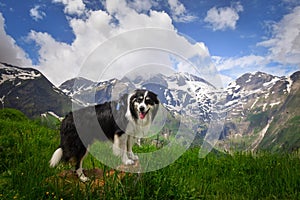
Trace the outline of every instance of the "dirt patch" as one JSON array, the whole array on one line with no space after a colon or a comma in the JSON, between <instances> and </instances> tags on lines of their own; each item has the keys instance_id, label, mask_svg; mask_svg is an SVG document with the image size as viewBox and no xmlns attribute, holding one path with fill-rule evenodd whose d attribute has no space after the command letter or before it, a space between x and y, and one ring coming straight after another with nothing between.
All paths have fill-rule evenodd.
<instances>
[{"instance_id":1,"label":"dirt patch","mask_svg":"<svg viewBox=\"0 0 300 200\"><path fill-rule=\"evenodd\" d=\"M91 180L84 182L80 181L75 171L76 170L65 170L54 176L47 178L46 182L56 185L56 187L61 188L66 192L66 190L72 190L76 187L82 191L87 191L85 190L93 191L98 188L102 188L106 184L110 185L116 181L119 182L126 176L131 176L135 173L139 172L140 166L138 162L133 165L128 166L122 165L118 166L117 169L112 169L103 171L103 169L96 168L94 169L83 169L83 173Z\"/></svg>"}]
</instances>

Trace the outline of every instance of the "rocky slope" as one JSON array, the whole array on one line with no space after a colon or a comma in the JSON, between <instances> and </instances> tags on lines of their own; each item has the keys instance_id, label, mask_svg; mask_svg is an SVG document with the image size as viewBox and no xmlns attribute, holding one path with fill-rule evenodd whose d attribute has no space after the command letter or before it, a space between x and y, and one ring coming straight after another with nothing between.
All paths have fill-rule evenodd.
<instances>
[{"instance_id":1,"label":"rocky slope","mask_svg":"<svg viewBox=\"0 0 300 200\"><path fill-rule=\"evenodd\" d=\"M29 68L21 68L4 63L0 63L0 108L15 108L22 111L24 113L30 118L34 118L45 112L52 111L58 115L63 116L71 107L71 99L57 88L42 74L37 70Z\"/></svg>"},{"instance_id":2,"label":"rocky slope","mask_svg":"<svg viewBox=\"0 0 300 200\"><path fill-rule=\"evenodd\" d=\"M242 76L228 86L226 90L226 97L224 101L224 108L227 114L224 130L220 138L225 140L219 143L228 149L254 150L263 148L264 149L283 148L283 143L294 143L292 148L296 148L300 147L299 141L297 142L279 139L278 133L281 132L287 121L295 117L300 116L299 108L295 106L300 104L299 95L299 71L288 77L279 77L260 72L257 72L252 74L249 73ZM288 134L298 134L297 138L300 138L299 132L296 128L294 133L283 133L289 138Z\"/></svg>"}]
</instances>

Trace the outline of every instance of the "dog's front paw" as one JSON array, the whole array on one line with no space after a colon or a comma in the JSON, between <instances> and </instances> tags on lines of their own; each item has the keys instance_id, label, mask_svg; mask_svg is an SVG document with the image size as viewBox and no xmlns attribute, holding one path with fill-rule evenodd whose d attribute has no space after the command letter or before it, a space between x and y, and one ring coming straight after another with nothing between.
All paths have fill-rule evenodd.
<instances>
[{"instance_id":1,"label":"dog's front paw","mask_svg":"<svg viewBox=\"0 0 300 200\"><path fill-rule=\"evenodd\" d=\"M138 160L140 158L132 152L129 152L128 155L128 157L134 161Z\"/></svg>"},{"instance_id":2,"label":"dog's front paw","mask_svg":"<svg viewBox=\"0 0 300 200\"><path fill-rule=\"evenodd\" d=\"M128 159L122 162L126 165L133 165L134 164L134 160L130 159Z\"/></svg>"},{"instance_id":3,"label":"dog's front paw","mask_svg":"<svg viewBox=\"0 0 300 200\"><path fill-rule=\"evenodd\" d=\"M91 180L87 177L86 177L83 173L78 176L80 181L85 182L87 182Z\"/></svg>"},{"instance_id":4,"label":"dog's front paw","mask_svg":"<svg viewBox=\"0 0 300 200\"><path fill-rule=\"evenodd\" d=\"M139 157L137 155L133 155L132 158L134 161L139 160Z\"/></svg>"}]
</instances>

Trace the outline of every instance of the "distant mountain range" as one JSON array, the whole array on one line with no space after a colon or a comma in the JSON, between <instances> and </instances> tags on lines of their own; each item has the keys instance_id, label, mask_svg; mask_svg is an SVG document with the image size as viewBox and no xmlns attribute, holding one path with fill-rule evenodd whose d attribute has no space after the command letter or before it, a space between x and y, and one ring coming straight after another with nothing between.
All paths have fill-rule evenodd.
<instances>
[{"instance_id":1,"label":"distant mountain range","mask_svg":"<svg viewBox=\"0 0 300 200\"><path fill-rule=\"evenodd\" d=\"M135 88L145 88L156 92L161 102L173 116L186 114L194 117L199 123L194 128L198 133L204 135L209 123L213 119L224 119L224 127L218 143L218 147L227 150L252 150L263 149L291 151L300 148L300 89L300 71L296 72L289 77L279 77L260 72L244 74L221 91L202 78L186 73L176 73L168 76L160 74L146 78L139 76L130 79L126 77L121 80L115 79L99 82L94 82L81 77L72 79L65 82L56 89L38 70L21 68L3 63L0 66L0 107L11 107L21 110L28 116L33 118L49 111L61 116L70 110L73 104L84 106L96 104L117 98L124 93L128 93Z\"/></svg>"}]
</instances>

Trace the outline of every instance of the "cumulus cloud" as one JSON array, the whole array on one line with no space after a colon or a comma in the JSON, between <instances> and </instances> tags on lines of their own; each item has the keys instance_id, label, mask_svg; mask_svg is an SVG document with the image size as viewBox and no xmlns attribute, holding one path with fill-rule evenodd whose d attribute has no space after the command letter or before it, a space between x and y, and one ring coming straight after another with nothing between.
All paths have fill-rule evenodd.
<instances>
[{"instance_id":1,"label":"cumulus cloud","mask_svg":"<svg viewBox=\"0 0 300 200\"><path fill-rule=\"evenodd\" d=\"M73 47L65 43L55 41L52 36L47 33L43 33L34 31L31 31L28 36L28 39L34 40L40 48L39 53L39 66L36 66L38 70L40 70L53 84L58 83L67 78L75 77L78 72L78 66L80 66L81 61L82 57L78 57L77 55L73 53Z\"/></svg>"},{"instance_id":2,"label":"cumulus cloud","mask_svg":"<svg viewBox=\"0 0 300 200\"><path fill-rule=\"evenodd\" d=\"M213 56L212 58L218 69L218 70L222 71L227 70L234 68L244 68L242 69L250 68L248 67L259 69L257 68L263 66L268 63L268 59L267 61L264 57L255 55L248 55L246 56L241 57L233 58L235 57L228 58Z\"/></svg>"},{"instance_id":3,"label":"cumulus cloud","mask_svg":"<svg viewBox=\"0 0 300 200\"><path fill-rule=\"evenodd\" d=\"M218 69L222 75L222 79L226 86L230 82L243 74L247 72L260 71L268 73L275 74L279 76L286 76L299 69L300 63L300 21L298 20L300 17L300 6L294 8L291 12L283 17L279 22L275 22L271 23L271 37L257 44L257 46L261 46L266 48L268 52L266 55L255 55L253 54L240 57L228 57L230 58L216 56L212 56L212 59Z\"/></svg>"},{"instance_id":4,"label":"cumulus cloud","mask_svg":"<svg viewBox=\"0 0 300 200\"><path fill-rule=\"evenodd\" d=\"M50 34L39 32L33 30L29 33L28 38L39 46L39 66L36 67L45 74L56 86L66 80L84 74L84 67L87 62L90 69L85 75L94 80L99 78L101 72L106 69L108 64L110 73L106 73L105 79L115 78L112 76L128 74L132 69L128 66L140 66L145 65L150 66L154 63L158 63L171 66L170 55L173 52L165 53L167 48L189 57L195 57L199 56L199 60L205 62L209 55L208 48L202 43L191 44L184 38L176 33L176 31L172 23L172 19L166 12L151 10L147 12L141 12L145 9L150 7L151 2L138 5L136 0L130 3L125 1L115 0L110 0L103 3L105 9L101 10L90 10L83 6L70 6L73 2L65 0L54 0L54 2L63 3L65 6L65 11L70 26L73 31L75 38L73 42L69 44L56 41ZM151 31L153 27L159 30L166 30L162 33L169 32L176 35L170 36L163 34L159 35L159 31ZM126 35L127 38L113 43L115 37L121 34L121 38ZM137 35L128 33L136 33L135 30L143 30L143 28L150 28ZM84 17L72 16L71 13L84 14ZM175 38L180 38L181 44L171 41ZM149 49L151 45L160 47L162 49ZM80 5L83 1L75 1ZM100 50L97 50L100 44L101 46ZM96 56L90 57L97 52Z\"/></svg>"},{"instance_id":5,"label":"cumulus cloud","mask_svg":"<svg viewBox=\"0 0 300 200\"><path fill-rule=\"evenodd\" d=\"M44 12L40 10L41 6L37 5L35 6L31 9L30 9L29 13L30 11L30 16L36 21L43 19L46 15L45 12Z\"/></svg>"},{"instance_id":6,"label":"cumulus cloud","mask_svg":"<svg viewBox=\"0 0 300 200\"><path fill-rule=\"evenodd\" d=\"M195 20L196 18L195 16L188 14L184 5L177 0L168 0L168 3L170 7L172 17L175 22L190 22Z\"/></svg>"},{"instance_id":7,"label":"cumulus cloud","mask_svg":"<svg viewBox=\"0 0 300 200\"><path fill-rule=\"evenodd\" d=\"M85 9L85 5L82 0L53 0L54 3L61 3L65 6L64 11L66 14L73 15L80 15L84 14Z\"/></svg>"},{"instance_id":8,"label":"cumulus cloud","mask_svg":"<svg viewBox=\"0 0 300 200\"><path fill-rule=\"evenodd\" d=\"M240 57L230 57L228 58L216 56L212 56L212 60L218 70L222 76L223 85L226 86L226 85L245 73L249 72L258 71L270 72L273 74L271 69L266 68L266 65L270 62L265 57L251 54L252 55L248 55Z\"/></svg>"},{"instance_id":9,"label":"cumulus cloud","mask_svg":"<svg viewBox=\"0 0 300 200\"><path fill-rule=\"evenodd\" d=\"M240 57L231 57L225 58L227 57L212 56L211 58L217 69L220 72L224 87L231 82L242 75L248 72L252 72L261 71L267 73L273 74L279 76L288 76L292 73L299 69L299 66L288 66L281 64L275 63L270 60L268 56L264 56L256 55L250 54L252 55L248 55Z\"/></svg>"},{"instance_id":10,"label":"cumulus cloud","mask_svg":"<svg viewBox=\"0 0 300 200\"><path fill-rule=\"evenodd\" d=\"M269 52L268 56L270 60L284 64L291 65L296 65L300 66L300 20L299 22L300 16L300 6L293 8L292 13L285 15L278 23L273 23L272 30L273 32L272 37L262 42L258 43L258 46L262 46L268 48Z\"/></svg>"},{"instance_id":11,"label":"cumulus cloud","mask_svg":"<svg viewBox=\"0 0 300 200\"><path fill-rule=\"evenodd\" d=\"M132 8L138 12L142 12L149 11L153 6L157 6L157 2L155 2L151 0L144 0L142 1L138 0L128 1L128 6Z\"/></svg>"},{"instance_id":12,"label":"cumulus cloud","mask_svg":"<svg viewBox=\"0 0 300 200\"><path fill-rule=\"evenodd\" d=\"M230 7L226 7L218 8L214 7L207 11L207 14L204 20L206 22L207 22L214 31L221 30L223 31L227 29L232 29L233 31L236 27L236 24L239 19L239 12L241 12L243 11L243 7L240 3L236 3Z\"/></svg>"},{"instance_id":13,"label":"cumulus cloud","mask_svg":"<svg viewBox=\"0 0 300 200\"><path fill-rule=\"evenodd\" d=\"M19 66L26 66L31 65L31 62L29 58L28 60L26 53L18 46L17 45L14 39L6 33L5 28L5 21L2 15L2 13L0 13L0 39L1 43L0 48L0 62L10 63L11 64Z\"/></svg>"}]
</instances>

